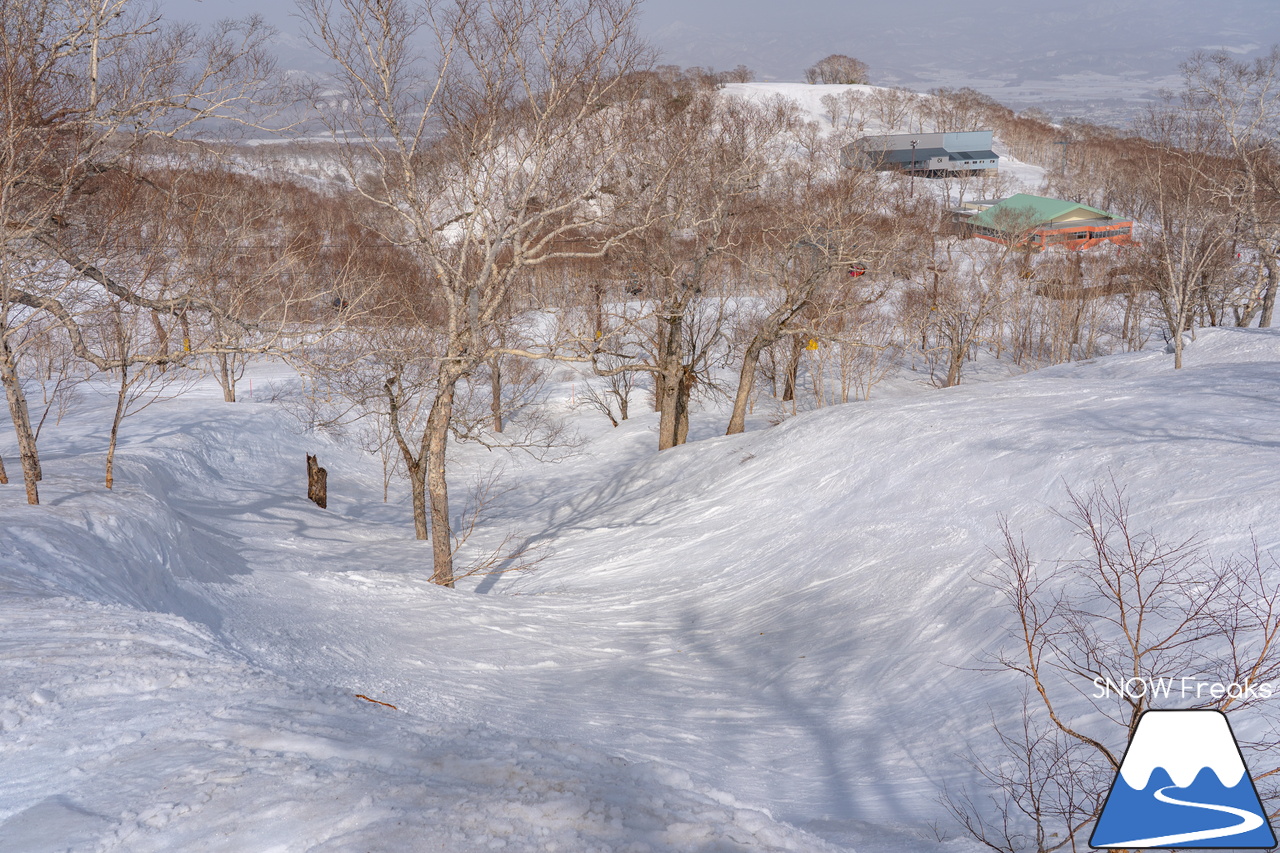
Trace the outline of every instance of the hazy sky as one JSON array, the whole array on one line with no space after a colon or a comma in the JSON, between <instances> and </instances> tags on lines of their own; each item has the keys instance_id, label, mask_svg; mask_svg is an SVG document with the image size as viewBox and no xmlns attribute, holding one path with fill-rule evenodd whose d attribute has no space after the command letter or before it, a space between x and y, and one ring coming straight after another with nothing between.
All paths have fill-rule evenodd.
<instances>
[{"instance_id":1,"label":"hazy sky","mask_svg":"<svg viewBox=\"0 0 1280 853\"><path fill-rule=\"evenodd\" d=\"M940 85L972 85L1001 98L1072 97L1088 100L1149 91L1156 85L1174 83L1178 63L1194 50L1226 48L1245 58L1280 42L1280 3L1275 0L1075 0L1071 3L1031 3L1026 0L985 0L981 3L958 3L953 0L915 0L911 3L860 0L646 0L640 27L664 53L663 61L683 65L707 65L723 70L743 63L756 71L759 79L801 80L804 68L831 52L848 53L870 64L873 82L922 89ZM260 12L282 31L281 56L287 67L316 67L298 38L299 26L288 0L278 5L254 0L161 0L167 16L204 22Z\"/></svg>"}]
</instances>

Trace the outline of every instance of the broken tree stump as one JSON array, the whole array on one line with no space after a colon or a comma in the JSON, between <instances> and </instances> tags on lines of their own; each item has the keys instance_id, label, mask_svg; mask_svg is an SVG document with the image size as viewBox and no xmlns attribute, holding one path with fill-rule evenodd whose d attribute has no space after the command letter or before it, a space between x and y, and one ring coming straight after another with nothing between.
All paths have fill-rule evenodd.
<instances>
[{"instance_id":1,"label":"broken tree stump","mask_svg":"<svg viewBox=\"0 0 1280 853\"><path fill-rule=\"evenodd\" d=\"M316 456L307 454L306 458L307 464L308 498L322 508L327 508L327 470L319 465Z\"/></svg>"}]
</instances>

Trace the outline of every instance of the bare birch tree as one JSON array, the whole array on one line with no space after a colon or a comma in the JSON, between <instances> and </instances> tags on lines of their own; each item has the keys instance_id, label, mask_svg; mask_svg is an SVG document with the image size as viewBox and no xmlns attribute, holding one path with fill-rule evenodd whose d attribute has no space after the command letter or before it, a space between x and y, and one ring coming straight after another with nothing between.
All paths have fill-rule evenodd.
<instances>
[{"instance_id":1,"label":"bare birch tree","mask_svg":"<svg viewBox=\"0 0 1280 853\"><path fill-rule=\"evenodd\" d=\"M620 199L610 193L630 137L626 75L648 63L648 50L635 36L633 0L515 0L503 4L468 0L305 0L300 5L313 42L338 64L337 94L323 101L336 104L318 115L338 137L364 144L348 146L346 166L356 191L381 211L379 230L389 241L416 254L432 305L421 314L438 318L438 326L420 327L416 344L430 353L430 409L403 443L416 461L410 476L423 478L429 501L434 583L452 586L454 575L446 449L459 386L498 353L520 349L502 346L493 330L510 316L512 291L523 272L561 256L602 256L619 237L611 222ZM426 533L420 518L415 524L419 537ZM546 355L547 349L522 354Z\"/></svg>"},{"instance_id":2,"label":"bare birch tree","mask_svg":"<svg viewBox=\"0 0 1280 853\"><path fill-rule=\"evenodd\" d=\"M760 105L705 90L649 104L656 132L644 141L636 155L630 183L646 202L642 211L659 214L643 235L624 244L613 257L632 273L643 311L620 313L612 319L632 332L620 336L641 339L646 354L601 372L638 371L653 375L655 408L660 412L658 450L682 445L688 436L690 399L713 361L725 358L724 333L727 319L729 280L743 271L736 260L753 236L753 213L764 206L769 186L782 175L787 134L798 124L794 106L783 101Z\"/></svg>"},{"instance_id":3,"label":"bare birch tree","mask_svg":"<svg viewBox=\"0 0 1280 853\"><path fill-rule=\"evenodd\" d=\"M1157 297L1176 368L1183 366L1184 333L1193 328L1193 319L1207 289L1224 268L1239 223L1234 209L1216 193L1219 177L1229 165L1208 146L1206 137L1216 131L1203 119L1168 110L1152 117L1146 129L1157 146L1136 176L1138 188L1149 207L1148 229L1143 235L1135 259L1146 284Z\"/></svg>"},{"instance_id":4,"label":"bare birch tree","mask_svg":"<svg viewBox=\"0 0 1280 853\"><path fill-rule=\"evenodd\" d=\"M105 487L112 490L115 482L115 461L121 428L124 420L155 403L178 395L193 385L198 375L181 369L182 353L174 353L170 362L162 352L162 343L154 325L141 321L140 312L118 302L102 314L100 325L103 354L113 367L116 400L108 436L108 447L105 460Z\"/></svg>"},{"instance_id":5,"label":"bare birch tree","mask_svg":"<svg viewBox=\"0 0 1280 853\"><path fill-rule=\"evenodd\" d=\"M163 24L153 10L133 0L70 4L46 0L0 0L0 375L17 437L29 503L38 503L39 455L22 384L20 353L14 343L34 312L48 311L72 282L88 279L111 289L91 275L95 259L74 247L80 206L89 189L109 176L126 171L148 141L188 136L212 118L238 116L271 71L262 48L267 32L259 21L223 24L208 32ZM57 275L58 263L68 265L77 275ZM60 326L74 321L68 313L58 318ZM119 291L114 298L136 297ZM103 235L88 235L91 244Z\"/></svg>"},{"instance_id":6,"label":"bare birch tree","mask_svg":"<svg viewBox=\"0 0 1280 853\"><path fill-rule=\"evenodd\" d=\"M1248 325L1256 318L1262 328L1271 326L1280 279L1280 162L1275 140L1280 128L1280 45L1252 62L1240 61L1223 52L1197 53L1182 65L1184 85L1177 108L1196 117L1198 124L1212 130L1207 142L1213 153L1231 160L1231 168L1222 172L1215 193L1236 212L1241 230L1256 255L1255 277L1250 294L1240 311L1239 325Z\"/></svg>"},{"instance_id":7,"label":"bare birch tree","mask_svg":"<svg viewBox=\"0 0 1280 853\"><path fill-rule=\"evenodd\" d=\"M787 186L775 188L775 201L757 214L760 231L757 244L744 257L752 279L766 285L765 303L742 353L737 388L726 435L743 432L747 409L762 353L783 339L818 341L830 315L841 313L856 303L867 304L881 298L887 289L883 273L896 246L894 229L884 229L877 205L879 182L874 174L850 169L831 182L813 174L808 181L792 173Z\"/></svg>"}]
</instances>

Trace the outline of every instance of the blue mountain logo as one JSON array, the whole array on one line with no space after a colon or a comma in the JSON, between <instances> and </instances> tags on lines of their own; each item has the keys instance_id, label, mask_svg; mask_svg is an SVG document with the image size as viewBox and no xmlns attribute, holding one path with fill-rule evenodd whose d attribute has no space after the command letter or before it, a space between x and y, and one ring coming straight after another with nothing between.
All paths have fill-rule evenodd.
<instances>
[{"instance_id":1,"label":"blue mountain logo","mask_svg":"<svg viewBox=\"0 0 1280 853\"><path fill-rule=\"evenodd\" d=\"M1278 844L1225 715L1217 710L1146 711L1139 721L1089 843L1094 848L1273 848Z\"/></svg>"}]
</instances>

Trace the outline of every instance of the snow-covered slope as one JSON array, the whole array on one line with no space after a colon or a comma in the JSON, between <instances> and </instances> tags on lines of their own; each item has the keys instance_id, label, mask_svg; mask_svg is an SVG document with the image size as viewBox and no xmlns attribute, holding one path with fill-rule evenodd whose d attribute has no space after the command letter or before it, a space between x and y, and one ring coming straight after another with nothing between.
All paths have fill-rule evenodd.
<instances>
[{"instance_id":1,"label":"snow-covered slope","mask_svg":"<svg viewBox=\"0 0 1280 853\"><path fill-rule=\"evenodd\" d=\"M98 485L104 411L88 408L46 437L45 505L26 508L20 484L0 488L0 766L0 849L470 850L496 846L535 850L934 850L933 823L948 834L937 785L971 782L960 752L988 737L991 715L1011 711L1013 686L961 669L1000 637L995 595L971 579L992 562L1002 515L1048 558L1076 548L1054 512L1067 490L1112 478L1128 487L1139 526L1201 534L1216 551L1278 547L1280 334L1254 330L1207 330L1187 349L1187 368L1175 373L1163 352L1113 357L978 386L819 410L772 428L653 454L653 416L642 414L615 430L580 411L585 447L556 465L508 460L509 492L477 534L492 544L511 531L547 549L535 573L473 580L454 592L427 583L428 546L413 541L404 500L382 505L380 465L336 440L295 433L277 405L188 395L127 420L115 493ZM305 502L302 454L318 451L331 476L328 511ZM455 493L493 454L468 447L457 452ZM722 425L707 414L694 430L708 436Z\"/></svg>"},{"instance_id":2,"label":"snow-covered slope","mask_svg":"<svg viewBox=\"0 0 1280 853\"><path fill-rule=\"evenodd\" d=\"M654 850L822 850L828 846L666 763L621 758L616 750L598 750L568 732L531 736L494 729L481 714L456 711L455 684L431 707L400 704L363 651L287 645L307 642L287 611L297 606L325 608L327 625L361 645L390 638L359 600L339 587L328 601L278 601L252 611L264 621L251 627L275 640L273 651L309 656L330 674L316 681L307 667L267 669L226 628L246 615L254 572L275 568L312 580L336 568L341 587L360 583L350 566L403 567L400 578L420 582L424 552L397 511L395 527L366 520L383 512L371 486L379 476L367 458L302 434L278 406L248 403L227 407L207 389L126 422L116 489L101 488L101 450L94 438L108 412L87 405L47 443L42 507L26 507L20 483L0 490L0 851L293 851ZM319 446L333 472L334 499L327 514L295 495L302 454ZM459 598L423 583L420 604ZM356 680L338 675L343 661L361 666Z\"/></svg>"},{"instance_id":3,"label":"snow-covered slope","mask_svg":"<svg viewBox=\"0 0 1280 853\"><path fill-rule=\"evenodd\" d=\"M207 632L180 619L72 600L15 598L0 602L0 653L5 685L0 710L0 849L24 853L63 851L332 851L619 850L823 850L826 845L700 784L671 766L623 760L568 740L503 736L477 722L447 725L360 700L347 691L291 685L246 663Z\"/></svg>"}]
</instances>

